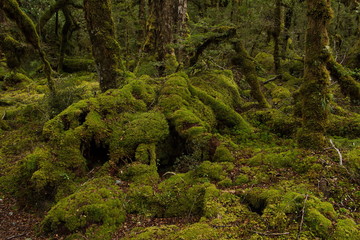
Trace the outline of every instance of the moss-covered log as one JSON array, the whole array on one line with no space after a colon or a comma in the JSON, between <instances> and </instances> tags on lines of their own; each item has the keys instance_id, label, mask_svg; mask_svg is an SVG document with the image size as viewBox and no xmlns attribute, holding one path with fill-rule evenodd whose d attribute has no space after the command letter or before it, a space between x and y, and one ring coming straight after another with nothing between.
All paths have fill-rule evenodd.
<instances>
[{"instance_id":1,"label":"moss-covered log","mask_svg":"<svg viewBox=\"0 0 360 240\"><path fill-rule=\"evenodd\" d=\"M44 65L44 70L47 77L48 82L48 86L52 95L55 95L55 89L53 79L51 78L51 74L52 70L50 64L47 59L45 53L40 46L40 41L39 36L35 28L35 26L32 20L20 9L19 5L16 0L0 0L0 8L3 9L7 16L7 17L16 22L17 25L20 29L24 35L27 41L37 50Z\"/></svg>"},{"instance_id":2,"label":"moss-covered log","mask_svg":"<svg viewBox=\"0 0 360 240\"><path fill-rule=\"evenodd\" d=\"M330 75L326 67L329 60L328 51L329 39L327 31L327 26L333 14L330 3L330 0L307 0L307 14L308 18L305 57L305 64L304 81L300 89L302 105L302 112L303 124L302 128L299 132L298 138L298 142L301 147L307 148L320 149L326 146L325 136L324 136L328 122L329 109L328 105L330 100L328 87L330 80Z\"/></svg>"},{"instance_id":3,"label":"moss-covered log","mask_svg":"<svg viewBox=\"0 0 360 240\"><path fill-rule=\"evenodd\" d=\"M259 103L261 107L265 108L269 108L272 106L270 106L261 90L259 81L257 77L256 68L256 66L250 56L241 42L238 42L234 43L234 48L237 54L236 55L232 60L233 64L238 67L245 76L247 83L250 85L251 89L251 94Z\"/></svg>"},{"instance_id":4,"label":"moss-covered log","mask_svg":"<svg viewBox=\"0 0 360 240\"><path fill-rule=\"evenodd\" d=\"M360 105L360 83L357 82L350 74L341 64L337 63L333 56L330 56L330 60L328 61L327 66L329 70L332 77L337 81L340 86L341 90L344 95L349 96L352 104L355 105Z\"/></svg>"},{"instance_id":5,"label":"moss-covered log","mask_svg":"<svg viewBox=\"0 0 360 240\"><path fill-rule=\"evenodd\" d=\"M114 89L124 84L120 79L121 73L124 69L121 63L120 54L120 48L118 42L116 41L114 23L111 14L111 4L110 0L101 1L93 0L84 0L85 17L90 38L92 45L92 50L99 76L101 90L104 92L109 89Z\"/></svg>"}]
</instances>

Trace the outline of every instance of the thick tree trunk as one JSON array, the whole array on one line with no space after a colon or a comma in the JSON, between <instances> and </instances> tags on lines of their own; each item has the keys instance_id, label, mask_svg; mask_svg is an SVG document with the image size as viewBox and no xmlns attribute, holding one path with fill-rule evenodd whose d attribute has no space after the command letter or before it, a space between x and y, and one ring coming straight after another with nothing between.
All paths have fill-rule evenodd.
<instances>
[{"instance_id":1,"label":"thick tree trunk","mask_svg":"<svg viewBox=\"0 0 360 240\"><path fill-rule=\"evenodd\" d=\"M99 1L97 0L84 0L85 17L90 38L92 45L92 51L98 71L101 91L104 92L110 89L117 88L123 84L120 78L121 76L121 71L125 70L121 63L120 54L120 48L116 40L115 35L114 23L111 14L111 4L110 0Z\"/></svg>"},{"instance_id":2,"label":"thick tree trunk","mask_svg":"<svg viewBox=\"0 0 360 240\"><path fill-rule=\"evenodd\" d=\"M3 9L7 16L7 17L16 22L17 25L20 29L24 35L27 41L37 50L44 65L44 71L47 77L47 81L48 85L51 95L55 96L56 95L54 83L51 74L52 70L50 64L47 60L45 53L40 46L40 41L39 36L36 30L33 22L20 8L16 0L0 0L0 8Z\"/></svg>"},{"instance_id":3,"label":"thick tree trunk","mask_svg":"<svg viewBox=\"0 0 360 240\"><path fill-rule=\"evenodd\" d=\"M271 107L269 103L267 101L261 90L260 84L257 76L255 63L253 61L243 45L239 42L238 42L234 44L234 48L237 54L232 60L232 62L235 66L239 67L241 72L245 75L245 78L248 84L250 85L251 89L251 94L253 98L257 100L261 108L269 108Z\"/></svg>"},{"instance_id":4,"label":"thick tree trunk","mask_svg":"<svg viewBox=\"0 0 360 240\"><path fill-rule=\"evenodd\" d=\"M173 55L173 49L171 46L174 40L174 25L175 27L174 18L174 5L172 0L149 0L149 12L147 28L147 35L145 49L147 53L155 54L156 58L159 63L158 71L160 76L164 76L166 67L165 65L165 61L168 55Z\"/></svg>"},{"instance_id":5,"label":"thick tree trunk","mask_svg":"<svg viewBox=\"0 0 360 240\"><path fill-rule=\"evenodd\" d=\"M327 26L331 18L333 13L331 9L330 0L307 0L307 12L308 20L306 38L305 63L304 81L301 87L300 91L302 103L302 112L303 124L302 128L299 132L298 138L298 142L301 147L315 149L321 149L326 146L325 135L329 112L329 92L328 88L330 79L330 75L326 67L329 60L329 39L327 31Z\"/></svg>"}]
</instances>

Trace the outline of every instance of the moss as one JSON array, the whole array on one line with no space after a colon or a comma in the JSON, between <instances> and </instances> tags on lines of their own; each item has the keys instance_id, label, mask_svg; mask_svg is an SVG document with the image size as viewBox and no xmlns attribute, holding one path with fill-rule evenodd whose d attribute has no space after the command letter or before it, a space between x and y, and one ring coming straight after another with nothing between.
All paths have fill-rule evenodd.
<instances>
[{"instance_id":1,"label":"moss","mask_svg":"<svg viewBox=\"0 0 360 240\"><path fill-rule=\"evenodd\" d=\"M195 177L202 178L206 178L210 180L214 180L216 181L223 180L225 176L225 172L222 165L221 165L217 163L212 163L208 161L204 161L206 162L201 163L194 171L193 173Z\"/></svg>"},{"instance_id":2,"label":"moss","mask_svg":"<svg viewBox=\"0 0 360 240\"><path fill-rule=\"evenodd\" d=\"M183 240L188 240L207 239L217 239L218 234L216 230L212 227L205 223L196 223L185 229L180 231L174 235L175 240L176 239Z\"/></svg>"},{"instance_id":3,"label":"moss","mask_svg":"<svg viewBox=\"0 0 360 240\"><path fill-rule=\"evenodd\" d=\"M163 226L150 227L143 229L145 228L136 228L131 232L129 237L125 237L125 239L132 240L143 240L162 239L169 239L168 235L169 237L173 232L178 231L179 227L178 227L174 225L165 225Z\"/></svg>"},{"instance_id":4,"label":"moss","mask_svg":"<svg viewBox=\"0 0 360 240\"><path fill-rule=\"evenodd\" d=\"M339 83L341 90L344 95L349 96L353 105L360 105L360 84L352 77L350 72L344 68L341 64L337 63L335 59L331 56L329 61L327 65L331 73L331 76Z\"/></svg>"},{"instance_id":5,"label":"moss","mask_svg":"<svg viewBox=\"0 0 360 240\"><path fill-rule=\"evenodd\" d=\"M255 57L256 62L257 62L268 71L272 71L274 65L273 56L271 54L263 52L259 52Z\"/></svg>"},{"instance_id":6,"label":"moss","mask_svg":"<svg viewBox=\"0 0 360 240\"><path fill-rule=\"evenodd\" d=\"M307 224L312 230L312 231L316 233L316 235L320 237L325 238L330 235L330 231L332 227L332 222L323 215L316 209L314 208L309 208L307 212L305 218L305 220Z\"/></svg>"},{"instance_id":7,"label":"moss","mask_svg":"<svg viewBox=\"0 0 360 240\"><path fill-rule=\"evenodd\" d=\"M65 72L69 73L73 73L77 72L86 71L88 72L93 70L95 66L95 64L93 60L91 59L83 59L65 58L63 64L62 70Z\"/></svg>"},{"instance_id":8,"label":"moss","mask_svg":"<svg viewBox=\"0 0 360 240\"><path fill-rule=\"evenodd\" d=\"M159 180L159 176L157 172L157 168L156 165L150 165L139 163L134 163L126 166L126 167L123 174L122 173L122 178L123 178L132 182L139 185L156 184Z\"/></svg>"},{"instance_id":9,"label":"moss","mask_svg":"<svg viewBox=\"0 0 360 240\"><path fill-rule=\"evenodd\" d=\"M245 174L241 174L237 176L234 182L235 185L242 185L250 182L250 181L249 177Z\"/></svg>"},{"instance_id":10,"label":"moss","mask_svg":"<svg viewBox=\"0 0 360 240\"><path fill-rule=\"evenodd\" d=\"M218 182L218 185L225 188L231 187L233 184L232 180L229 178L224 178L224 179Z\"/></svg>"},{"instance_id":11,"label":"moss","mask_svg":"<svg viewBox=\"0 0 360 240\"><path fill-rule=\"evenodd\" d=\"M118 121L111 126L112 130L111 136L109 140L110 154L110 158L116 161L119 159L128 157L132 158L135 154L136 149L139 144L149 144L159 142L165 139L169 133L168 124L165 118L161 113L157 112L146 112L148 113L128 114L124 114L122 119L118 119Z\"/></svg>"},{"instance_id":12,"label":"moss","mask_svg":"<svg viewBox=\"0 0 360 240\"><path fill-rule=\"evenodd\" d=\"M213 157L213 161L218 162L233 162L235 159L227 147L223 145L221 145L217 147Z\"/></svg>"},{"instance_id":13,"label":"moss","mask_svg":"<svg viewBox=\"0 0 360 240\"><path fill-rule=\"evenodd\" d=\"M74 233L74 232L83 229L87 229L84 231L92 231L94 227L93 224L96 225L96 229L100 229L105 228L112 231L103 235L104 239L111 239L111 232L115 230L117 226L125 221L125 212L123 208L123 193L117 188L113 179L109 177L104 178L95 179L86 183L75 193L59 201L48 213L41 224L41 228L43 232L50 232L55 233L59 232Z\"/></svg>"},{"instance_id":14,"label":"moss","mask_svg":"<svg viewBox=\"0 0 360 240\"><path fill-rule=\"evenodd\" d=\"M148 217L161 216L164 208L160 205L158 197L153 187L148 185L131 184L126 196L127 203L126 206L126 211L129 213L135 213L143 215ZM150 183L143 183L146 184L152 184Z\"/></svg>"},{"instance_id":15,"label":"moss","mask_svg":"<svg viewBox=\"0 0 360 240\"><path fill-rule=\"evenodd\" d=\"M116 41L114 24L111 11L111 2L109 1L100 2L92 0L86 0L84 3L84 7L85 17L92 46L92 51L99 75L100 87L103 93L104 92L110 89L115 89L120 86L124 86L124 75L123 71L125 70L120 58L120 47L117 41Z\"/></svg>"},{"instance_id":16,"label":"moss","mask_svg":"<svg viewBox=\"0 0 360 240\"><path fill-rule=\"evenodd\" d=\"M205 191L205 189L210 185L207 183L204 184L191 177L189 173L185 174L179 174L172 176L168 179L164 181L159 184L158 188L160 192L158 196L159 202L163 208L163 212L162 216L166 217L188 215L198 215L202 212L203 206L203 202Z\"/></svg>"},{"instance_id":17,"label":"moss","mask_svg":"<svg viewBox=\"0 0 360 240\"><path fill-rule=\"evenodd\" d=\"M156 148L155 144L139 144L137 148L135 154L135 159L140 162L146 164L150 164L154 166L156 166Z\"/></svg>"},{"instance_id":18,"label":"moss","mask_svg":"<svg viewBox=\"0 0 360 240\"><path fill-rule=\"evenodd\" d=\"M4 88L8 90L13 89L17 89L22 88L26 86L31 84L33 81L25 75L21 73L12 73L4 78L4 82L3 87Z\"/></svg>"},{"instance_id":19,"label":"moss","mask_svg":"<svg viewBox=\"0 0 360 240\"><path fill-rule=\"evenodd\" d=\"M346 163L345 163L348 168L350 172L356 176L360 176L360 149L358 148L356 148L346 153Z\"/></svg>"},{"instance_id":20,"label":"moss","mask_svg":"<svg viewBox=\"0 0 360 240\"><path fill-rule=\"evenodd\" d=\"M257 100L260 106L261 107L265 108L269 108L271 107L269 103L267 101L262 91L261 92L261 88L257 74L256 69L256 65L253 61L249 54L241 42L237 42L234 44L234 48L237 54L233 59L232 57L232 63L239 68L244 75L247 83L250 85L251 89L251 94L253 98Z\"/></svg>"},{"instance_id":21,"label":"moss","mask_svg":"<svg viewBox=\"0 0 360 240\"><path fill-rule=\"evenodd\" d=\"M333 235L333 239L337 240L344 239L355 240L360 238L360 232L359 228L353 220L348 218L344 218L346 219L339 219L337 222L336 228L335 231Z\"/></svg>"}]
</instances>

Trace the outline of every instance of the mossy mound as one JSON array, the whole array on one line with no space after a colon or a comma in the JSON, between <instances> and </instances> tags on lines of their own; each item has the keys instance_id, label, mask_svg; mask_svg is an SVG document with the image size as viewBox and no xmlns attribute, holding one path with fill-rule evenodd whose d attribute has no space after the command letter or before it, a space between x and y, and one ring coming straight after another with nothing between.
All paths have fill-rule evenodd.
<instances>
[{"instance_id":1,"label":"mossy mound","mask_svg":"<svg viewBox=\"0 0 360 240\"><path fill-rule=\"evenodd\" d=\"M115 180L109 177L94 179L83 184L74 194L62 199L48 212L41 225L41 231L48 233L58 233L65 234L80 232L84 232L85 236L91 237L91 239L111 239L111 233L117 226L125 221L124 199L124 195L115 183Z\"/></svg>"}]
</instances>

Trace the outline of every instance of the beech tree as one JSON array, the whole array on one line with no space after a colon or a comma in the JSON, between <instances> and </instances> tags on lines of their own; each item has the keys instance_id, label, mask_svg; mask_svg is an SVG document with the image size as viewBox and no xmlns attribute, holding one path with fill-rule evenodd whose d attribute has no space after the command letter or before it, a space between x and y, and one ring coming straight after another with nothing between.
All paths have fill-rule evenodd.
<instances>
[{"instance_id":1,"label":"beech tree","mask_svg":"<svg viewBox=\"0 0 360 240\"><path fill-rule=\"evenodd\" d=\"M302 117L303 119L302 128L299 133L298 138L299 146L307 148L315 148L320 149L326 146L325 132L328 121L329 111L329 100L330 102L329 91L330 75L327 69L327 64L329 60L329 39L327 27L333 15L331 7L330 0L306 0L308 19L306 37L305 62L304 80L300 90L302 105Z\"/></svg>"},{"instance_id":2,"label":"beech tree","mask_svg":"<svg viewBox=\"0 0 360 240\"><path fill-rule=\"evenodd\" d=\"M104 92L110 89L117 88L123 84L121 80L122 72L124 68L121 63L120 52L120 48L118 42L116 41L114 23L111 14L111 4L110 0L101 1L93 0L84 0L84 8L88 31L92 46L92 53L94 57L98 72L101 91Z\"/></svg>"}]
</instances>

